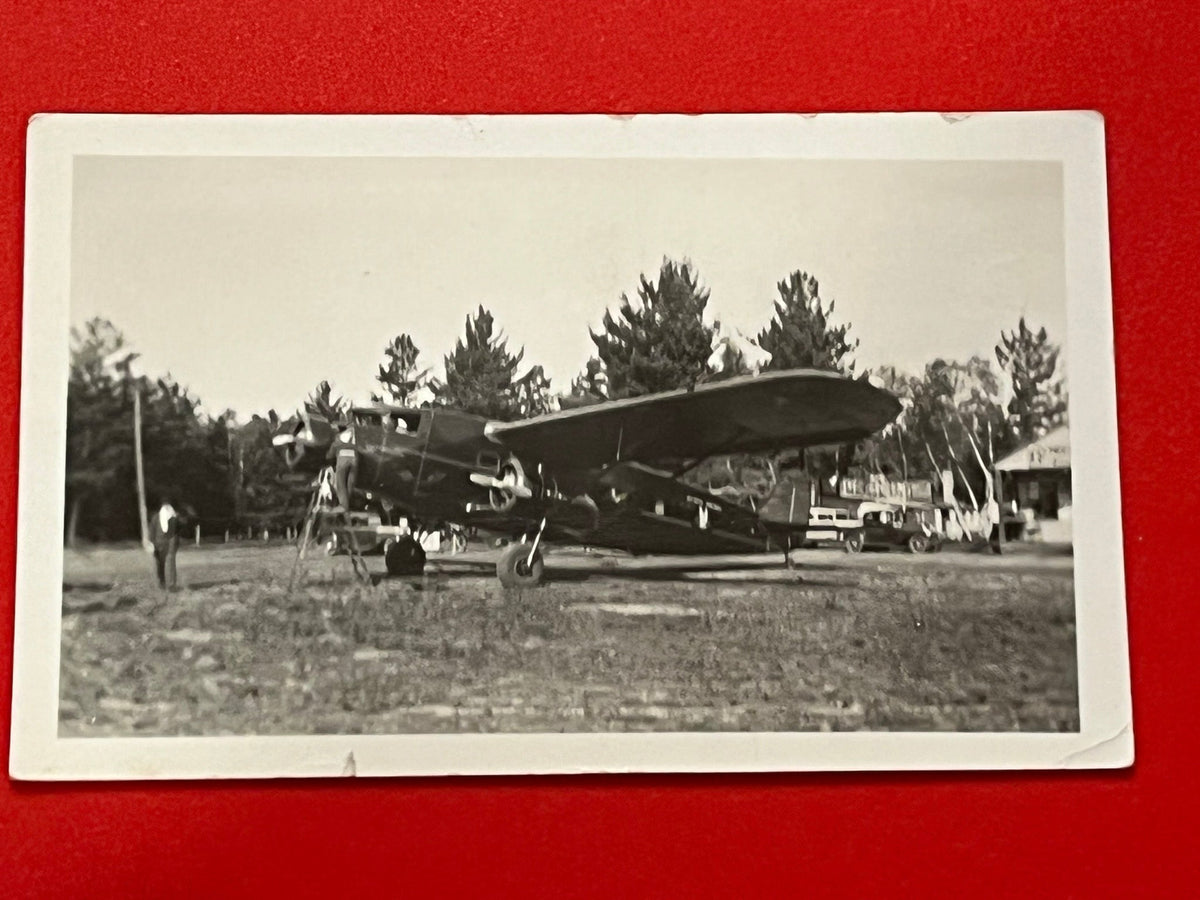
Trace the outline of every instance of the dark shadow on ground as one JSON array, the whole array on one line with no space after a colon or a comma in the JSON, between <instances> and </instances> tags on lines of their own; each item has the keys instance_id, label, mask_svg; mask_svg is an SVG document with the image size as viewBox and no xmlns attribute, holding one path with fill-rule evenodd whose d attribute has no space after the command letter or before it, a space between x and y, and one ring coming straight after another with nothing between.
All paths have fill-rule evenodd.
<instances>
[{"instance_id":1,"label":"dark shadow on ground","mask_svg":"<svg viewBox=\"0 0 1200 900\"><path fill-rule=\"evenodd\" d=\"M551 563L547 564L545 576L546 583L578 583L609 580L669 582L692 585L706 580L702 577L708 573L721 573L722 577L712 579L710 583L745 585L766 585L779 586L793 584L817 587L839 586L839 582L810 579L806 573L821 571L844 571L841 567L830 565L797 565L793 570L786 570L782 563L758 565L735 563L683 565L677 564L624 566L620 563L605 565L612 558L605 558L588 567L556 567ZM391 576L381 573L372 575L372 583L409 583L422 590L425 579L455 580L459 578L495 577L495 564L488 561L465 561L441 561L428 567L424 576ZM765 577L758 573L764 570L778 571L791 577ZM729 576L722 573L745 573L740 575Z\"/></svg>"},{"instance_id":2,"label":"dark shadow on ground","mask_svg":"<svg viewBox=\"0 0 1200 900\"><path fill-rule=\"evenodd\" d=\"M706 573L745 572L744 567L686 569L674 567L657 567L632 570L613 569L595 570L563 569L559 570L547 570L546 581L553 583L579 583L591 581L620 580L694 585L699 583L741 585L765 585L776 586L801 585L817 587L824 586L837 586L837 582L813 580L796 571L788 574L792 577L766 578L747 571L745 575L707 579L701 578Z\"/></svg>"},{"instance_id":3,"label":"dark shadow on ground","mask_svg":"<svg viewBox=\"0 0 1200 900\"><path fill-rule=\"evenodd\" d=\"M68 583L64 582L63 587L63 593L70 593L76 592L85 593L104 593L113 590L117 585L112 582L88 582Z\"/></svg>"}]
</instances>

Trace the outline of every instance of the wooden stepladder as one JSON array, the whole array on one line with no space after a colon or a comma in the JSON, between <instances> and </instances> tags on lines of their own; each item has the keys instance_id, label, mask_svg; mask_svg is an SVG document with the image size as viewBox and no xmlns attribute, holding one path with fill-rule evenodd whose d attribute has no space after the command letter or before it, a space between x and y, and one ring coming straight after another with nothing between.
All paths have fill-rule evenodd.
<instances>
[{"instance_id":1,"label":"wooden stepladder","mask_svg":"<svg viewBox=\"0 0 1200 900\"><path fill-rule=\"evenodd\" d=\"M309 549L316 541L317 527L323 517L329 515L333 505L333 469L327 466L320 474L307 509L304 524L297 543L297 554L294 561L289 583L289 594L294 590L300 570L300 565L306 556ZM368 565L352 539L345 543L356 576L364 583L371 583L371 576Z\"/></svg>"}]
</instances>

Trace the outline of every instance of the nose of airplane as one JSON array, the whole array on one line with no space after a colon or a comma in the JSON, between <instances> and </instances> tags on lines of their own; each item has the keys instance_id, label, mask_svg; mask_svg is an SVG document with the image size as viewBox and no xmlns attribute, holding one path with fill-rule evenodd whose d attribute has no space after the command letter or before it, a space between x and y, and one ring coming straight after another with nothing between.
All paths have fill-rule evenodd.
<instances>
[{"instance_id":1,"label":"nose of airplane","mask_svg":"<svg viewBox=\"0 0 1200 900\"><path fill-rule=\"evenodd\" d=\"M286 464L292 470L306 470L317 471L324 465L326 453L333 439L333 430L328 422L306 413L299 418L288 423L272 437L272 445L283 453Z\"/></svg>"}]
</instances>

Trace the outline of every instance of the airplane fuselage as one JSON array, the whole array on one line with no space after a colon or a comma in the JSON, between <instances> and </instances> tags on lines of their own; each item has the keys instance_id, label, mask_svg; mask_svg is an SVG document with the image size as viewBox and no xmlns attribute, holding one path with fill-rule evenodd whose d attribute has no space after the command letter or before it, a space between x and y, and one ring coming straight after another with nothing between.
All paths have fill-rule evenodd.
<instances>
[{"instance_id":1,"label":"airplane fuselage","mask_svg":"<svg viewBox=\"0 0 1200 900\"><path fill-rule=\"evenodd\" d=\"M677 481L668 473L614 458L608 466L568 472L563 480L532 457L520 458L488 437L488 419L449 408L407 409L385 406L353 409L350 419L356 456L355 491L428 528L453 523L510 536L540 532L549 541L570 541L640 553L732 553L779 549L790 542L754 512ZM314 472L324 465L334 430L309 421L307 432L310 446L301 466ZM807 491L794 511L796 522L807 521Z\"/></svg>"}]
</instances>

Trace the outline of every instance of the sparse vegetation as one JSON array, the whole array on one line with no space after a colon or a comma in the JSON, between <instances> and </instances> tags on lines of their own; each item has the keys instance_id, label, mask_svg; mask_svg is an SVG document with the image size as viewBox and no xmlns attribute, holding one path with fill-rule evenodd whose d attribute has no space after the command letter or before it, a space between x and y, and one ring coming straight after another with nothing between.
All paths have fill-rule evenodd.
<instances>
[{"instance_id":1,"label":"sparse vegetation","mask_svg":"<svg viewBox=\"0 0 1200 900\"><path fill-rule=\"evenodd\" d=\"M657 569L632 574L592 559L560 571L556 583L530 592L505 592L489 573L491 556L474 553L435 565L424 579L389 580L367 587L354 581L346 559L313 559L302 586L288 596L287 577L294 551L280 547L192 551L181 555L181 573L191 588L165 597L154 590L139 551L105 551L101 558L69 557L63 629L60 729L63 736L663 730L862 730L1057 731L1078 729L1073 600L1070 561L979 557L948 553L936 557L804 555L805 569L738 569L698 577Z\"/></svg>"}]
</instances>

